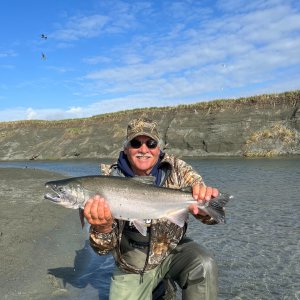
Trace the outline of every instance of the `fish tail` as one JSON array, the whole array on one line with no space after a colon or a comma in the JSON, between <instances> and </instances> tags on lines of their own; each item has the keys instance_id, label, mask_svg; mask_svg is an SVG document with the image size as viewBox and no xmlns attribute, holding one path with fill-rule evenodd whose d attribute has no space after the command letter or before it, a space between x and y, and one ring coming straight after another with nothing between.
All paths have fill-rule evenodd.
<instances>
[{"instance_id":1,"label":"fish tail","mask_svg":"<svg viewBox=\"0 0 300 300\"><path fill-rule=\"evenodd\" d=\"M206 205L205 210L213 219L219 223L226 223L225 215L225 211L224 209L225 205L229 202L229 200L233 198L233 196L225 193L220 193L218 197L216 198L211 199L211 200L206 202Z\"/></svg>"}]
</instances>

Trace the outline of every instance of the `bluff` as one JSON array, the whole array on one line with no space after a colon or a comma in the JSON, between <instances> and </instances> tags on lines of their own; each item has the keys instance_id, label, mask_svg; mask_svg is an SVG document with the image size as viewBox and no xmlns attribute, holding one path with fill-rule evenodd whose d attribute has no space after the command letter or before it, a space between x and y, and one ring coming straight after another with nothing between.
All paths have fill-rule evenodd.
<instances>
[{"instance_id":1,"label":"bluff","mask_svg":"<svg viewBox=\"0 0 300 300\"><path fill-rule=\"evenodd\" d=\"M218 100L210 102L201 102L190 105L180 105L175 107L149 108L132 110L94 116L89 118L54 121L32 120L28 121L0 122L0 160L48 159L97 158L112 158L117 156L123 144L128 120L143 115L156 121L159 125L161 138L165 148L171 153L181 156L261 156L300 155L300 91L285 92L287 93L263 95L233 100Z\"/></svg>"}]
</instances>

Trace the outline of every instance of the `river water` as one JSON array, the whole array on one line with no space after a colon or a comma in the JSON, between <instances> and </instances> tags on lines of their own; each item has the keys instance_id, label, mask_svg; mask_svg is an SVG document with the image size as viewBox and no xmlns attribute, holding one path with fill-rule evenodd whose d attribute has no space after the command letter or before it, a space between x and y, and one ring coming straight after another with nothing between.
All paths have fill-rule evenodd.
<instances>
[{"instance_id":1,"label":"river water","mask_svg":"<svg viewBox=\"0 0 300 300\"><path fill-rule=\"evenodd\" d=\"M191 159L187 160L203 177L207 185L218 187L222 191L232 194L235 198L226 206L227 224L223 225L207 226L191 219L188 234L214 254L219 266L219 299L240 299L244 300L267 299L300 300L300 158L269 159L205 158L207 159ZM75 261L83 260L86 264L85 272L80 272L80 276L69 281L72 297L65 298L61 297L56 299L93 299L106 300L109 288L109 278L113 265L111 256L100 257L94 254L87 243L84 248L77 252L78 256ZM58 172L73 176L99 174L99 160L75 160L73 161L50 161L1 162L0 167L20 167L39 168Z\"/></svg>"}]
</instances>

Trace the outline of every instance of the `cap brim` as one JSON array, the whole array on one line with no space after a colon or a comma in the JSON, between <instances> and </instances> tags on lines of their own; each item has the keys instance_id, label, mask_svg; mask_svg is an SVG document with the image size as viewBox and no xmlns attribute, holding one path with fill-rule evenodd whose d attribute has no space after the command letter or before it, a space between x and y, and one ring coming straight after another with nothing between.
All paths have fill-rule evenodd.
<instances>
[{"instance_id":1,"label":"cap brim","mask_svg":"<svg viewBox=\"0 0 300 300\"><path fill-rule=\"evenodd\" d=\"M158 142L159 140L159 138L158 137L147 132L141 132L128 136L128 140L130 141L135 138L139 136L145 136L149 137Z\"/></svg>"}]
</instances>

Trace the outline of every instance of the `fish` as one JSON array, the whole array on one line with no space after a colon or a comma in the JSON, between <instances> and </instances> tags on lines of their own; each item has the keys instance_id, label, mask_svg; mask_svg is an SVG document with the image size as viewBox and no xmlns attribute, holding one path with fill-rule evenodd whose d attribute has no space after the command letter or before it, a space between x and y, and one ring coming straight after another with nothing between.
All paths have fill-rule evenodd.
<instances>
[{"instance_id":1,"label":"fish","mask_svg":"<svg viewBox=\"0 0 300 300\"><path fill-rule=\"evenodd\" d=\"M130 221L142 235L146 236L147 232L146 220L164 219L183 227L188 218L188 207L192 204L196 204L198 208L204 211L218 223L226 223L225 216L224 207L233 196L226 193L219 193L219 196L210 200L201 203L195 200L192 196L192 187L180 189L162 187L154 185L154 176L137 176L132 178L111 176L96 175L94 176L83 176L51 181L45 183L46 188L51 191L45 194L43 198L67 208L77 209L79 208L83 209L87 200L97 194L105 198L107 201L113 217L122 220Z\"/></svg>"}]
</instances>

